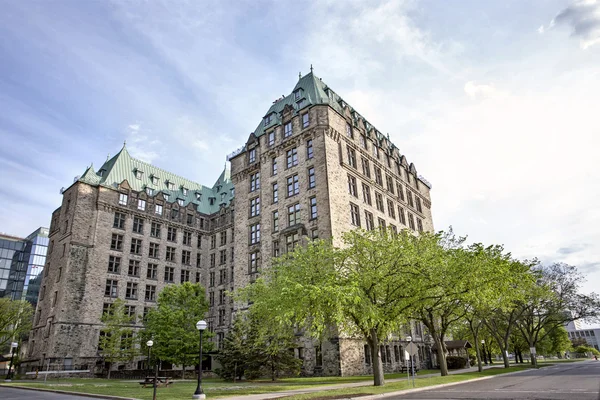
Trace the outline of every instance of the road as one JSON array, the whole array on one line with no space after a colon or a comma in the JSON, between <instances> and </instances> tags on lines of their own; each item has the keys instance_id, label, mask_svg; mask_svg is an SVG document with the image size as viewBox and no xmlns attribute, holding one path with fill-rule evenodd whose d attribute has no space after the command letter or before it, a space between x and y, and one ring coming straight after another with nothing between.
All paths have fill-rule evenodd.
<instances>
[{"instance_id":1,"label":"road","mask_svg":"<svg viewBox=\"0 0 600 400\"><path fill-rule=\"evenodd\" d=\"M490 379L443 388L435 389L398 396L390 397L399 400L414 400L418 399L441 400L467 399L526 400L600 400L600 361L586 361L588 362L566 363L506 376L501 375Z\"/></svg>"},{"instance_id":2,"label":"road","mask_svg":"<svg viewBox=\"0 0 600 400\"><path fill-rule=\"evenodd\" d=\"M0 399L5 400L28 400L32 399L41 400L90 400L90 397L86 397L56 393L11 388L6 386L0 386Z\"/></svg>"}]
</instances>

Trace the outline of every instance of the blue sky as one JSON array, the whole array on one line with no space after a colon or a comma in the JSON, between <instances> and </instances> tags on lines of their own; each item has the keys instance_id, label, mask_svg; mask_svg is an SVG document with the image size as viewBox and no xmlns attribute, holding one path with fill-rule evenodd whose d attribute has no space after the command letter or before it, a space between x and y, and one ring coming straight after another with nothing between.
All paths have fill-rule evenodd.
<instances>
[{"instance_id":1,"label":"blue sky","mask_svg":"<svg viewBox=\"0 0 600 400\"><path fill-rule=\"evenodd\" d=\"M457 232L486 243L503 243L516 256L576 264L587 275L586 291L597 290L600 280L600 170L597 166L600 126L597 120L600 88L600 2L555 0L486 2L478 1L227 1L26 1L0 2L0 177L0 231L23 236L50 222L51 212L60 205L59 188L66 187L92 162L97 166L120 149L125 139L132 155L209 186L219 177L226 155L242 145L274 100L294 88L299 72L308 73L309 67L380 130L390 137L433 185L434 223L439 230L452 225Z\"/></svg>"}]
</instances>

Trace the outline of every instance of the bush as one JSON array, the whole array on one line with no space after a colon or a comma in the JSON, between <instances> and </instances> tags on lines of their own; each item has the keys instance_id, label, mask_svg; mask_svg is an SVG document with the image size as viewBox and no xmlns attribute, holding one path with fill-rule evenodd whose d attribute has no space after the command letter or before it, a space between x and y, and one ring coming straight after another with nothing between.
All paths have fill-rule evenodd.
<instances>
[{"instance_id":1,"label":"bush","mask_svg":"<svg viewBox=\"0 0 600 400\"><path fill-rule=\"evenodd\" d=\"M448 369L460 369L465 367L467 362L466 358L458 356L447 356L446 359Z\"/></svg>"},{"instance_id":2,"label":"bush","mask_svg":"<svg viewBox=\"0 0 600 400\"><path fill-rule=\"evenodd\" d=\"M574 352L580 354L590 353L593 355L600 355L600 352L594 348L593 347L585 346L582 345L575 348Z\"/></svg>"}]
</instances>

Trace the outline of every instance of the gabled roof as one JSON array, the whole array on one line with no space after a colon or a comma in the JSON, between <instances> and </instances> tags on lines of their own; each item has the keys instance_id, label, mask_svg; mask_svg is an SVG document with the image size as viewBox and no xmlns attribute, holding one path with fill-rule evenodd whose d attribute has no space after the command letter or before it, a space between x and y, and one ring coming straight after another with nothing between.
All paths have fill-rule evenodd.
<instances>
[{"instance_id":1,"label":"gabled roof","mask_svg":"<svg viewBox=\"0 0 600 400\"><path fill-rule=\"evenodd\" d=\"M97 172L90 165L78 180L94 186L100 185L116 189L123 181L127 181L132 190L140 192L150 188L155 197L159 192L169 196L168 202L174 203L179 199L183 200L183 206L193 203L198 211L207 214L217 212L222 204L227 205L233 198L233 185L231 181L229 168L227 165L214 186L210 188L172 173L130 156L124 144L122 149L113 157L106 161ZM217 199L211 205L210 197Z\"/></svg>"}]
</instances>

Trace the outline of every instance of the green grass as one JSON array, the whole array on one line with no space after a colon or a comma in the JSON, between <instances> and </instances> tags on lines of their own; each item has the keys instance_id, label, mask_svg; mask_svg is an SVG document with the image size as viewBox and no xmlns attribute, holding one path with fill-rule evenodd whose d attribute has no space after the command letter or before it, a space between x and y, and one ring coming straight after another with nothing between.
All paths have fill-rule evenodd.
<instances>
[{"instance_id":1,"label":"green grass","mask_svg":"<svg viewBox=\"0 0 600 400\"><path fill-rule=\"evenodd\" d=\"M371 386L372 376L332 377L287 378L273 382L266 380L239 383L225 382L219 379L203 379L203 388L208 398L215 398L277 392L298 389L306 389L317 386L361 382L365 382L366 386L327 390L293 396L288 399L304 399L356 394L377 394L411 388L413 383L407 383L406 374L397 373L385 375L388 382L383 388ZM137 381L75 378L71 379L49 380L44 385L43 381L25 382L15 382L11 384L39 388L62 390L71 392L90 393L105 395L111 395L148 400L152 398L152 387L142 388ZM459 382L479 377L501 374L526 369L528 365L514 366L508 369L502 367L487 369L481 373L475 372L469 372L443 377L439 376L416 379L416 387L422 387L444 383ZM196 389L196 381L175 381L169 388L158 388L158 398L175 400L182 399L188 400ZM439 370L421 370L419 374L439 373ZM392 379L400 379L396 382L389 382ZM544 366L551 365L544 362Z\"/></svg>"}]
</instances>

